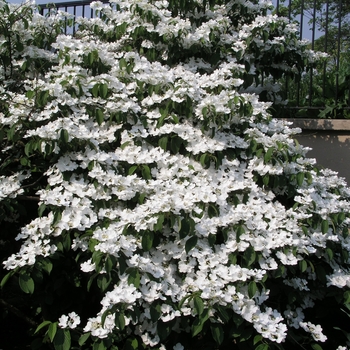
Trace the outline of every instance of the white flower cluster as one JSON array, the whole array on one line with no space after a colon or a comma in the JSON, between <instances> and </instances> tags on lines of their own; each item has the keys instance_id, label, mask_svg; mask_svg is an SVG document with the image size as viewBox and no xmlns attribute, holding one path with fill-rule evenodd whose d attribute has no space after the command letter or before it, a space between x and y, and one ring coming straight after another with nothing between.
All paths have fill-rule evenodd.
<instances>
[{"instance_id":1,"label":"white flower cluster","mask_svg":"<svg viewBox=\"0 0 350 350\"><path fill-rule=\"evenodd\" d=\"M59 319L59 324L58 322L59 327L64 328L68 328L73 329L77 327L80 323L80 317L74 312L72 312L67 315L62 315Z\"/></svg>"},{"instance_id":2,"label":"white flower cluster","mask_svg":"<svg viewBox=\"0 0 350 350\"><path fill-rule=\"evenodd\" d=\"M48 257L59 249L52 243L68 232L72 236L71 250L90 254L88 259L80 264L82 273L108 273L91 254L98 251L104 258L112 257L119 277L101 300L101 312L87 321L83 331L103 339L116 330L115 316L123 309L124 323L152 347L161 342L157 332L157 322L169 322L185 316L198 316L194 306L194 295L199 295L205 306L210 309L210 320L222 322L217 306L231 310L253 326L264 337L280 344L286 339L289 327L302 328L317 341L325 341L321 326L305 321L303 311L312 301L310 289L315 277L310 268L303 270L302 278L293 276L288 269L302 263L306 257L327 258L324 248L331 243L344 250L350 250L350 239L342 233L349 223L345 218L336 225L331 225L333 214L346 216L350 209L350 192L342 181L329 172L318 173L314 167L314 160L305 158L306 149L294 143L291 137L297 130L290 129L287 123L271 119L267 111L269 104L260 103L256 95L239 92L243 67L234 56L256 29L276 22L276 17L258 17L254 23L233 28L229 7L217 6L215 10L196 14L202 24L196 26L192 18L172 17L165 1L114 1L120 8L119 12L97 2L91 5L108 17L109 21L80 19L83 30L74 37L59 35L53 46L55 54L41 54L54 63L45 76L25 81L25 90L46 93L51 97L37 109L26 92L14 92L9 105L10 116L0 115L1 125L14 125L19 130L23 121L32 126L24 134L25 141L40 140L39 151L57 159L46 171L47 186L36 193L50 212L24 226L16 239L24 239L21 250L4 261L5 268L11 269L34 264L38 256ZM269 291L263 284L282 266L286 269L281 273L284 287L299 291L304 301L302 305L288 305L285 310L271 309ZM212 50L213 35L225 54L221 53L216 66L192 55L186 60L173 63L170 59L175 53L172 44L176 42L178 54L200 47L199 51ZM349 272L340 268L340 258L336 253L329 267L328 284L337 287L349 286ZM23 174L0 177L0 199L20 193ZM74 328L80 324L80 317L73 312L59 318L59 327ZM124 23L125 29L113 42L97 37L90 29L94 27L109 35ZM141 28L146 38L136 50L125 50ZM156 303L160 305L159 317L155 319L149 309ZM172 330L187 332L177 320ZM241 1L254 13L259 6ZM136 308L141 311L138 317L127 316ZM156 60L145 54L156 51ZM283 37L270 44L282 45ZM156 19L158 24L150 23L145 17ZM179 342L173 349L180 350L184 348ZM285 31L294 32L285 23ZM91 249L90 240L96 242Z\"/></svg>"},{"instance_id":3,"label":"white flower cluster","mask_svg":"<svg viewBox=\"0 0 350 350\"><path fill-rule=\"evenodd\" d=\"M19 173L9 176L0 176L0 201L4 199L5 198L14 198L19 194L23 193L23 189L21 188L23 180L24 180L29 177L29 174L24 174L23 172L19 172Z\"/></svg>"}]
</instances>

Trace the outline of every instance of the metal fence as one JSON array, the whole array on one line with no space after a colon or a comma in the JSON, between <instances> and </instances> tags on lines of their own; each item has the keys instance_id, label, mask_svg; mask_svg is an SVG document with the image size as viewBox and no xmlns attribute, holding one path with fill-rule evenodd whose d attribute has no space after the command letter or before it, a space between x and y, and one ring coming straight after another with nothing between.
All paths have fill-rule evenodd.
<instances>
[{"instance_id":1,"label":"metal fence","mask_svg":"<svg viewBox=\"0 0 350 350\"><path fill-rule=\"evenodd\" d=\"M335 118L350 118L350 2L346 0L303 0L299 1L291 0L275 0L275 12L279 15L288 17L290 21L298 21L299 27L300 39L309 39L311 49L328 53L328 57L324 62L309 70L303 76L300 82L284 81L284 96L289 102L287 107L293 116Z\"/></svg>"},{"instance_id":2,"label":"metal fence","mask_svg":"<svg viewBox=\"0 0 350 350\"><path fill-rule=\"evenodd\" d=\"M306 71L299 82L291 81L286 79L281 81L283 99L288 101L288 105L282 109L275 109L287 117L301 117L350 118L350 0L274 0L274 11L277 15L286 17L299 24L300 39L308 39L310 43L310 49L327 52L329 56L326 61ZM75 17L81 16L91 18L95 16L94 11L89 8L90 1L80 0L66 2L45 4L39 5L41 14L45 15L53 8L70 13ZM66 29L66 33L75 33L76 25Z\"/></svg>"},{"instance_id":3,"label":"metal fence","mask_svg":"<svg viewBox=\"0 0 350 350\"><path fill-rule=\"evenodd\" d=\"M41 15L47 15L53 10L60 10L68 13L73 15L73 26L71 27L66 26L65 31L66 34L71 34L75 32L77 28L75 22L75 18L79 17L90 18L94 18L95 14L94 10L90 8L90 4L92 0L91 1L87 0L77 0L75 1L61 2L55 3L39 4L39 10ZM102 3L108 3L108 0L103 0Z\"/></svg>"}]
</instances>

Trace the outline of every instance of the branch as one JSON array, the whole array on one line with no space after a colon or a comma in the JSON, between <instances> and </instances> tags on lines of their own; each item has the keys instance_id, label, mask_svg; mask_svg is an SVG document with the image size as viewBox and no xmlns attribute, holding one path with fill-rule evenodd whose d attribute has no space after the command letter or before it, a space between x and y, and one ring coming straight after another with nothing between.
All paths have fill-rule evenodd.
<instances>
[{"instance_id":1,"label":"branch","mask_svg":"<svg viewBox=\"0 0 350 350\"><path fill-rule=\"evenodd\" d=\"M16 197L18 200L33 201L38 202L40 201L40 197L38 196L29 196L23 195L19 195Z\"/></svg>"},{"instance_id":2,"label":"branch","mask_svg":"<svg viewBox=\"0 0 350 350\"><path fill-rule=\"evenodd\" d=\"M33 327L37 327L37 323L33 320L25 315L18 309L14 306L8 303L4 300L0 298L0 305L19 318L28 324Z\"/></svg>"}]
</instances>

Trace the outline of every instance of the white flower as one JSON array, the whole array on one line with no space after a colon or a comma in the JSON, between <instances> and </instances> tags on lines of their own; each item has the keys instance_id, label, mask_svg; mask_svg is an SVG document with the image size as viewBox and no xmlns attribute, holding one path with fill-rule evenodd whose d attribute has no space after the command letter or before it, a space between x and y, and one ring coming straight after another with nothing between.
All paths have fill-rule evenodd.
<instances>
[{"instance_id":1,"label":"white flower","mask_svg":"<svg viewBox=\"0 0 350 350\"><path fill-rule=\"evenodd\" d=\"M97 317L93 318L89 318L87 324L84 329L84 333L91 332L91 336L95 336L102 339L107 337L109 333L111 333L113 330L115 326L115 316L114 314L110 314L106 317L103 328L102 325L101 321L101 317L99 314Z\"/></svg>"},{"instance_id":2,"label":"white flower","mask_svg":"<svg viewBox=\"0 0 350 350\"><path fill-rule=\"evenodd\" d=\"M68 328L73 329L77 327L80 323L80 317L74 312L72 312L67 315L69 316L63 315L59 318L59 324L58 322L59 327L64 328Z\"/></svg>"},{"instance_id":3,"label":"white flower","mask_svg":"<svg viewBox=\"0 0 350 350\"><path fill-rule=\"evenodd\" d=\"M85 272L91 272L95 270L95 264L91 261L87 261L83 263L82 262L80 266L82 271Z\"/></svg>"},{"instance_id":4,"label":"white flower","mask_svg":"<svg viewBox=\"0 0 350 350\"><path fill-rule=\"evenodd\" d=\"M184 346L179 343L177 343L173 348L173 350L184 350Z\"/></svg>"},{"instance_id":5,"label":"white flower","mask_svg":"<svg viewBox=\"0 0 350 350\"><path fill-rule=\"evenodd\" d=\"M299 307L294 310L292 310L289 308L284 312L284 316L285 316L289 325L297 329L300 327L300 321L301 323L304 319L304 313L302 312L302 308Z\"/></svg>"},{"instance_id":6,"label":"white flower","mask_svg":"<svg viewBox=\"0 0 350 350\"><path fill-rule=\"evenodd\" d=\"M311 333L311 334L315 341L325 342L327 339L327 338L322 332L322 327L319 325L315 325L310 322L300 322L299 325L307 332Z\"/></svg>"}]
</instances>

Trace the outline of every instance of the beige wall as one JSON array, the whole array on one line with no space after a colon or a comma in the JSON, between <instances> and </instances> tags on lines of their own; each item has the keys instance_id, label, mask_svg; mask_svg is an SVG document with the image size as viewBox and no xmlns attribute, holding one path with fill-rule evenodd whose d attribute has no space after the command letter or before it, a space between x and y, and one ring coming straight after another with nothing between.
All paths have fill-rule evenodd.
<instances>
[{"instance_id":1,"label":"beige wall","mask_svg":"<svg viewBox=\"0 0 350 350\"><path fill-rule=\"evenodd\" d=\"M307 157L316 158L318 164L323 167L326 167L338 172L339 176L344 177L350 186L350 120L317 120L295 119L292 126L301 127L303 132L296 137L300 144L310 147L314 150L308 152Z\"/></svg>"}]
</instances>

